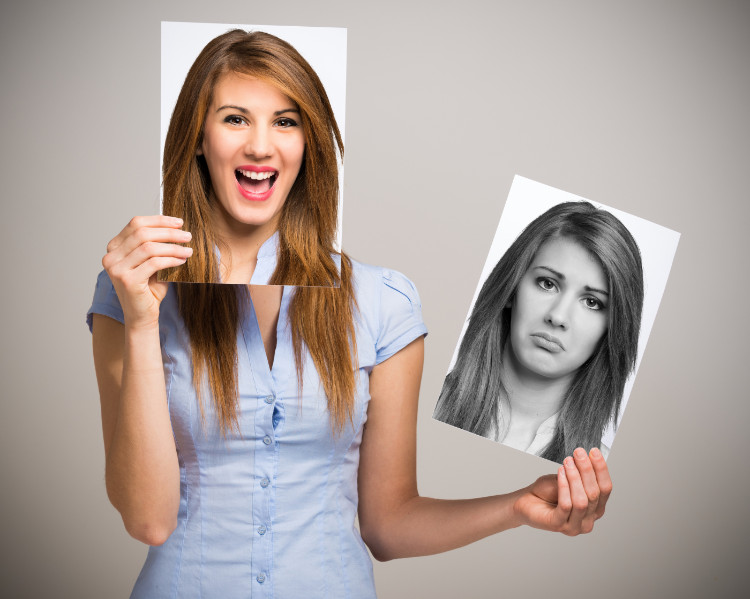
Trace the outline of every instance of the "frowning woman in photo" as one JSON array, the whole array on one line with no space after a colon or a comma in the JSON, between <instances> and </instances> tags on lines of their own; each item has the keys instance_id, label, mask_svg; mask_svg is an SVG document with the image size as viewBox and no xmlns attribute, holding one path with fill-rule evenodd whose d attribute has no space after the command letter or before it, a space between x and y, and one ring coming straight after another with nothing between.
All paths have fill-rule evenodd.
<instances>
[{"instance_id":1,"label":"frowning woman in photo","mask_svg":"<svg viewBox=\"0 0 750 599\"><path fill-rule=\"evenodd\" d=\"M644 293L642 264L638 246L629 231L615 216L586 202L569 202L555 206L530 223L496 265L482 287L472 311L454 368L447 376L435 412L436 419L559 463L577 447L598 448L606 454L609 448L602 443L603 431L619 413L625 382L635 367Z\"/></svg>"}]
</instances>

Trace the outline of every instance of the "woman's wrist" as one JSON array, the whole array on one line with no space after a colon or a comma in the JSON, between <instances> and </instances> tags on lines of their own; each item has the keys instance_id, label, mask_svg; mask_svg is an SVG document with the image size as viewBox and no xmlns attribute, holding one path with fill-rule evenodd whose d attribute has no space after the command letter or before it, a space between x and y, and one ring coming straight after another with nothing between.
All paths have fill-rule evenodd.
<instances>
[{"instance_id":1,"label":"woman's wrist","mask_svg":"<svg viewBox=\"0 0 750 599\"><path fill-rule=\"evenodd\" d=\"M156 318L142 320L136 319L131 319L126 316L125 315L124 322L126 338L147 337L159 332L159 325L158 314Z\"/></svg>"},{"instance_id":2,"label":"woman's wrist","mask_svg":"<svg viewBox=\"0 0 750 599\"><path fill-rule=\"evenodd\" d=\"M525 488L507 494L502 496L505 500L505 505L506 513L504 514L505 524L500 531L519 527L527 523L522 513L519 509L519 498L528 490Z\"/></svg>"},{"instance_id":3,"label":"woman's wrist","mask_svg":"<svg viewBox=\"0 0 750 599\"><path fill-rule=\"evenodd\" d=\"M135 368L139 370L148 369L157 365L161 369L162 365L161 356L160 333L158 320L151 323L125 324L125 362L130 369Z\"/></svg>"}]
</instances>

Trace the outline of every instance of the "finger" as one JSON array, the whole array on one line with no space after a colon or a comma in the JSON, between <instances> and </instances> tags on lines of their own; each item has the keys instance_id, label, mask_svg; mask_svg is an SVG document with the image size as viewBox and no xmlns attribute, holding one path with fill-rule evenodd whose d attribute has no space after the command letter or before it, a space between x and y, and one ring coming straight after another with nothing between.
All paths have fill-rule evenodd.
<instances>
[{"instance_id":1,"label":"finger","mask_svg":"<svg viewBox=\"0 0 750 599\"><path fill-rule=\"evenodd\" d=\"M584 491L588 499L588 507L587 514L592 516L595 512L600 498L600 491L597 479L591 462L588 455L585 450L579 447L574 451L573 456L583 484Z\"/></svg>"},{"instance_id":2,"label":"finger","mask_svg":"<svg viewBox=\"0 0 750 599\"><path fill-rule=\"evenodd\" d=\"M564 459L565 473L569 484L572 507L568 521L569 528L568 534L578 534L581 530L582 522L587 513L589 502L584 489L580 474L573 458L569 456Z\"/></svg>"},{"instance_id":3,"label":"finger","mask_svg":"<svg viewBox=\"0 0 750 599\"><path fill-rule=\"evenodd\" d=\"M133 276L139 280L145 280L150 283L154 275L159 271L168 268L178 266L185 263L187 258L172 257L164 256L154 256L140 264L133 272ZM161 298L166 294L166 289L162 288ZM168 284L163 282L158 284L164 286Z\"/></svg>"},{"instance_id":4,"label":"finger","mask_svg":"<svg viewBox=\"0 0 750 599\"><path fill-rule=\"evenodd\" d=\"M154 273L148 268L138 270L141 265L154 258L160 258L179 259L181 264L192 255L192 248L174 244L154 242L147 242L140 245L110 268L108 272L113 281L120 280L127 286L132 284L141 285L146 284L148 279ZM177 265L172 261L169 266ZM159 268L167 268L163 266Z\"/></svg>"},{"instance_id":5,"label":"finger","mask_svg":"<svg viewBox=\"0 0 750 599\"><path fill-rule=\"evenodd\" d=\"M572 503L569 484L565 468L566 467L562 466L558 468L557 477L557 507L555 511L555 525L560 529L568 522L572 508Z\"/></svg>"},{"instance_id":6,"label":"finger","mask_svg":"<svg viewBox=\"0 0 750 599\"><path fill-rule=\"evenodd\" d=\"M193 251L191 247L168 243L149 241L139 245L122 260L122 265L132 270L136 269L143 263L152 258L158 257L181 258L188 258L192 255Z\"/></svg>"},{"instance_id":7,"label":"finger","mask_svg":"<svg viewBox=\"0 0 750 599\"><path fill-rule=\"evenodd\" d=\"M129 223L123 228L121 232L110 241L107 247L108 253L121 245L125 239L129 237L133 232L141 228L146 227L178 228L183 225L182 219L164 215L152 215L148 216L137 216L131 219Z\"/></svg>"},{"instance_id":8,"label":"finger","mask_svg":"<svg viewBox=\"0 0 750 599\"><path fill-rule=\"evenodd\" d=\"M596 518L600 518L604 513L606 504L612 492L613 486L606 462L601 452L598 448L593 448L589 455L600 492L600 496L596 511Z\"/></svg>"},{"instance_id":9,"label":"finger","mask_svg":"<svg viewBox=\"0 0 750 599\"><path fill-rule=\"evenodd\" d=\"M168 244L188 243L192 238L191 232L178 229L170 229L142 227L134 232L122 241L120 245L114 249L109 251L102 259L102 265L108 271L116 264L124 260L141 246L156 243ZM168 252L163 255L174 255Z\"/></svg>"},{"instance_id":10,"label":"finger","mask_svg":"<svg viewBox=\"0 0 750 599\"><path fill-rule=\"evenodd\" d=\"M181 229L183 222L179 219L171 219L171 217L155 216L157 217L135 217L116 237L111 240L107 246L107 253L112 252L120 248L129 242L145 241L158 238L163 241L178 241L183 242L189 239Z\"/></svg>"},{"instance_id":11,"label":"finger","mask_svg":"<svg viewBox=\"0 0 750 599\"><path fill-rule=\"evenodd\" d=\"M135 230L129 235L121 241L119 245L113 249L109 249L107 254L102 261L105 268L109 268L114 264L122 260L129 254L141 245L152 242L171 243L188 243L192 238L191 233L180 229L168 228L162 228L142 227Z\"/></svg>"}]
</instances>

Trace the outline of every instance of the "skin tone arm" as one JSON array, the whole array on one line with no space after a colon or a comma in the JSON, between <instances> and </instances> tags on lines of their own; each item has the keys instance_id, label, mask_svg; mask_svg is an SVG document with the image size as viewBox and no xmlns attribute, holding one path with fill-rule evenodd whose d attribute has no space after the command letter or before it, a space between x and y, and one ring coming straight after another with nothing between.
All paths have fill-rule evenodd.
<instances>
[{"instance_id":1,"label":"skin tone arm","mask_svg":"<svg viewBox=\"0 0 750 599\"><path fill-rule=\"evenodd\" d=\"M165 216L135 217L109 244L102 262L112 281L123 309L124 325L105 316L95 314L93 321L93 352L100 395L106 466L106 483L109 499L121 515L127 531L135 538L150 545L163 544L175 528L179 504L179 467L168 411L158 328L159 306L167 291L167 284L157 282L155 274L158 270L183 263L193 250L176 244L190 240L190 234L179 229L181 221Z\"/></svg>"},{"instance_id":2,"label":"skin tone arm","mask_svg":"<svg viewBox=\"0 0 750 599\"><path fill-rule=\"evenodd\" d=\"M416 482L416 437L417 401L422 371L424 345L421 337L373 369L370 378L371 399L361 447L358 484L359 492L359 520L362 537L376 559L382 561L396 558L434 554L460 547L501 531L525 524L537 528L573 535L590 532L596 519L602 517L612 486L606 464L598 449L594 449L588 454L580 448L564 461L557 474L542 477L528 487L509 494L466 500L440 500L419 496Z\"/></svg>"}]
</instances>

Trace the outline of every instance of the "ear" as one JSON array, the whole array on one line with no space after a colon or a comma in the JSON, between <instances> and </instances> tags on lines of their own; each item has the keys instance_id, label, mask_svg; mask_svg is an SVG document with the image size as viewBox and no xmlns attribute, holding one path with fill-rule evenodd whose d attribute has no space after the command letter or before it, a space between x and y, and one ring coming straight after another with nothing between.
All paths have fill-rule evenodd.
<instances>
[{"instance_id":1,"label":"ear","mask_svg":"<svg viewBox=\"0 0 750 599\"><path fill-rule=\"evenodd\" d=\"M504 309L508 309L512 308L513 300L513 296L511 296L511 297L507 302L504 307Z\"/></svg>"},{"instance_id":2,"label":"ear","mask_svg":"<svg viewBox=\"0 0 750 599\"><path fill-rule=\"evenodd\" d=\"M202 156L203 154L202 145L200 145L196 148L195 155L198 156Z\"/></svg>"}]
</instances>

